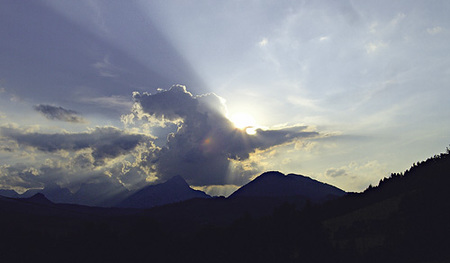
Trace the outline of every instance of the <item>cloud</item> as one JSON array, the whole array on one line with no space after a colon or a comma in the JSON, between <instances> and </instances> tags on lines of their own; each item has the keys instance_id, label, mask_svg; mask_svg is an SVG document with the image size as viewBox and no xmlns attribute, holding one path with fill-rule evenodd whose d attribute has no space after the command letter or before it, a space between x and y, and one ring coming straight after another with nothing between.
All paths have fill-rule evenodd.
<instances>
[{"instance_id":1,"label":"cloud","mask_svg":"<svg viewBox=\"0 0 450 263\"><path fill-rule=\"evenodd\" d=\"M51 106L53 105L38 104L40 105L35 105L33 108L37 111L44 115L47 119L53 120L57 120L66 122L77 123L83 123L87 122L80 116L78 112L61 107Z\"/></svg>"},{"instance_id":2,"label":"cloud","mask_svg":"<svg viewBox=\"0 0 450 263\"><path fill-rule=\"evenodd\" d=\"M13 186L17 189L22 189L37 188L42 187L42 184L37 177L37 173L35 169L29 167L24 165L18 165L14 166L6 165L0 165L0 187L8 189L8 186Z\"/></svg>"},{"instance_id":3,"label":"cloud","mask_svg":"<svg viewBox=\"0 0 450 263\"><path fill-rule=\"evenodd\" d=\"M7 165L0 165L0 188L13 189L19 192L23 192L31 188L43 189L57 193L67 189L75 195L70 200L81 204L94 205L111 205L115 199L129 190L138 189L156 179L151 162L145 162L146 158L157 159L152 152L158 153L158 148L152 144L153 137L146 135L129 133L112 127L102 127L82 133L70 133L48 134L26 131L20 128L0 127L0 140L16 143L17 147L11 149L7 154L22 153L29 153L30 158L16 159L17 163L12 162ZM55 200L62 201L68 201L61 199L55 194Z\"/></svg>"},{"instance_id":4,"label":"cloud","mask_svg":"<svg viewBox=\"0 0 450 263\"><path fill-rule=\"evenodd\" d=\"M177 85L172 87L167 91L160 91L153 95L146 93L141 94L136 91L133 95L134 100L142 106L145 113L146 113L164 121L175 121L186 118L192 113L196 111L199 102L194 99L193 98L192 94L188 92L184 86Z\"/></svg>"},{"instance_id":5,"label":"cloud","mask_svg":"<svg viewBox=\"0 0 450 263\"><path fill-rule=\"evenodd\" d=\"M339 169L331 168L326 171L326 176L333 177L338 177L347 175L347 173L345 169Z\"/></svg>"},{"instance_id":6,"label":"cloud","mask_svg":"<svg viewBox=\"0 0 450 263\"><path fill-rule=\"evenodd\" d=\"M200 190L212 196L222 196L227 197L237 190L241 186L235 185L208 185L210 186L196 187L195 188L196 190Z\"/></svg>"},{"instance_id":7,"label":"cloud","mask_svg":"<svg viewBox=\"0 0 450 263\"><path fill-rule=\"evenodd\" d=\"M328 183L336 186L347 191L355 191L357 192L366 189L370 184L375 185L380 181L380 175L384 176L388 176L391 172L385 163L382 163L377 160L373 160L371 161L362 161L364 162L353 161L344 165L337 167L330 167L326 169L325 173L321 174L316 174L317 179Z\"/></svg>"},{"instance_id":8,"label":"cloud","mask_svg":"<svg viewBox=\"0 0 450 263\"><path fill-rule=\"evenodd\" d=\"M428 28L427 31L430 35L434 35L438 34L443 31L442 27L438 26L436 26L432 28Z\"/></svg>"},{"instance_id":9,"label":"cloud","mask_svg":"<svg viewBox=\"0 0 450 263\"><path fill-rule=\"evenodd\" d=\"M106 189L109 183L112 193L124 188L138 189L149 183L157 183L162 182L176 175L181 175L193 186L202 187L212 193L227 195L238 186L246 183L263 169L259 159L262 154L272 151L274 147L294 143L307 138L317 137L318 133L305 126L293 126L274 129L263 129L254 127L255 133L250 135L244 130L236 128L232 122L226 118L227 110L224 99L212 93L194 96L184 86L176 85L167 90L159 90L156 94L134 92L133 96L134 104L131 113L122 117L126 130L110 127L100 127L84 132L44 133L31 129L26 130L13 125L0 127L0 139L14 146L2 151L9 154L30 152L35 160L20 159L25 164L16 164L3 168L0 184L5 187L14 188L22 191L28 188L41 188L54 184L80 194L94 196L91 192L98 188ZM25 167L33 168L34 173L25 171Z\"/></svg>"},{"instance_id":10,"label":"cloud","mask_svg":"<svg viewBox=\"0 0 450 263\"><path fill-rule=\"evenodd\" d=\"M366 44L365 48L367 53L369 54L374 53L378 51L383 48L387 47L388 45L385 43L380 41L378 42L371 42L367 44Z\"/></svg>"},{"instance_id":11,"label":"cloud","mask_svg":"<svg viewBox=\"0 0 450 263\"><path fill-rule=\"evenodd\" d=\"M183 175L192 185L203 185L242 184L248 181L249 177L238 176L234 177L227 176L231 160L240 161L248 159L253 152L265 150L301 139L317 136L317 132L307 130L306 126L289 127L269 130L257 129L255 134L249 135L243 130L237 129L230 120L225 117L226 109L223 99L212 93L196 96L187 91L186 86L176 85L167 90L162 90L155 94L143 93L134 93L135 109L131 116L125 117L129 123L136 119L145 119L158 122L160 126L166 123L175 123L177 127L176 131L167 134L167 144L157 153L157 159L154 163L159 177L164 178L169 178L175 175Z\"/></svg>"},{"instance_id":12,"label":"cloud","mask_svg":"<svg viewBox=\"0 0 450 263\"><path fill-rule=\"evenodd\" d=\"M86 169L92 167L79 167L69 159L64 162L53 160L48 160L42 164L34 164L35 166L28 164L0 165L0 188L8 189L12 189L20 193L30 189L41 189L47 197L56 202L65 202L92 205L108 206L113 204L117 197L127 192L127 190L121 182L118 176L108 176L104 167L101 169Z\"/></svg>"},{"instance_id":13,"label":"cloud","mask_svg":"<svg viewBox=\"0 0 450 263\"><path fill-rule=\"evenodd\" d=\"M268 43L268 39L267 38L263 38L262 40L258 42L258 45L261 47L263 47L267 45Z\"/></svg>"},{"instance_id":14,"label":"cloud","mask_svg":"<svg viewBox=\"0 0 450 263\"><path fill-rule=\"evenodd\" d=\"M93 104L94 104L99 107L114 110L125 111L125 112L129 110L132 106L132 102L129 97L130 96L108 96L104 97L86 97L81 99L81 101L86 103Z\"/></svg>"},{"instance_id":15,"label":"cloud","mask_svg":"<svg viewBox=\"0 0 450 263\"><path fill-rule=\"evenodd\" d=\"M70 151L78 151L84 149L91 149L94 158L97 164L101 164L106 158L114 158L128 153L141 143L151 139L152 138L141 134L130 134L113 127L98 127L90 132L80 133L63 133L49 134L33 132L25 132L18 128L4 127L0 127L0 134L5 137L14 140L20 145L32 147L43 152L56 152L61 150Z\"/></svg>"},{"instance_id":16,"label":"cloud","mask_svg":"<svg viewBox=\"0 0 450 263\"><path fill-rule=\"evenodd\" d=\"M97 62L92 65L98 72L99 76L111 78L114 78L118 76L116 73L114 73L118 68L113 65L110 61L109 56L105 56L103 60Z\"/></svg>"}]
</instances>

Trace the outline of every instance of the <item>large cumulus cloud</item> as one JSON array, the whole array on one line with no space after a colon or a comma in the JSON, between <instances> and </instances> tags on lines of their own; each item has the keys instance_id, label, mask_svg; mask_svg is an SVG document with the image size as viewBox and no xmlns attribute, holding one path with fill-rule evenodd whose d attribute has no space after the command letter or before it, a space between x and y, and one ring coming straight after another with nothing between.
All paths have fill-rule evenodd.
<instances>
[{"instance_id":1,"label":"large cumulus cloud","mask_svg":"<svg viewBox=\"0 0 450 263\"><path fill-rule=\"evenodd\" d=\"M158 152L157 161L152 160L156 166L157 173L160 178L167 178L177 175L181 175L194 185L242 184L249 180L249 177L236 176L232 177L228 176L230 160L239 161L248 159L251 154L258 150L264 150L303 138L316 136L318 132L306 131L307 127L301 126L272 130L256 129L256 133L251 135L240 129L235 128L232 122L226 118L226 108L222 99L213 93L197 96L192 95L184 86L176 85L167 90L160 90L157 94L141 93L134 93L135 106L133 114L124 119L131 123L134 119L144 119L157 122L161 125L165 123L175 123L177 127L176 131L167 134L167 141L165 146Z\"/></svg>"},{"instance_id":2,"label":"large cumulus cloud","mask_svg":"<svg viewBox=\"0 0 450 263\"><path fill-rule=\"evenodd\" d=\"M275 151L276 147L319 135L306 126L297 126L274 129L265 129L254 127L254 134L248 134L245 130L239 129L226 117L227 109L223 99L212 93L194 96L184 86L176 85L167 90L160 90L154 94L134 92L134 103L131 114L121 116L126 128L100 127L83 132L42 133L10 125L0 126L0 140L7 143L9 150L3 149L4 154L26 153L30 156L29 160L22 158L19 163L0 167L0 187L24 190L28 188L56 188L64 188L87 198L83 203L90 204L88 199L102 199L95 193L120 193L125 189L136 190L149 183L162 182L176 175L181 175L192 185L200 188L233 189L249 181L253 176L262 171L260 159L262 154Z\"/></svg>"}]
</instances>

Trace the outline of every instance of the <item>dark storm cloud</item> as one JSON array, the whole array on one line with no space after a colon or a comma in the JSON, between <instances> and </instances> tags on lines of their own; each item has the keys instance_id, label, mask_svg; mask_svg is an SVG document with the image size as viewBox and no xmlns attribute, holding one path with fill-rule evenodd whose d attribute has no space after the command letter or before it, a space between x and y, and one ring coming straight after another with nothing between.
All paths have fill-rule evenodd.
<instances>
[{"instance_id":1,"label":"dark storm cloud","mask_svg":"<svg viewBox=\"0 0 450 263\"><path fill-rule=\"evenodd\" d=\"M0 133L5 137L14 140L20 145L30 146L44 152L55 152L59 150L76 151L89 148L92 149L92 155L99 164L106 158L114 158L121 155L129 153L133 149L142 142L147 141L152 138L139 134L132 134L126 133L116 128L110 127L99 127L90 132L80 133L65 133L49 134L32 132L28 133L15 128L0 127Z\"/></svg>"},{"instance_id":2,"label":"dark storm cloud","mask_svg":"<svg viewBox=\"0 0 450 263\"><path fill-rule=\"evenodd\" d=\"M241 178L237 181L231 181L227 175L230 159L239 160L248 159L251 153L257 150L264 150L302 138L316 136L318 132L310 132L304 131L307 127L295 127L273 130L257 129L255 135L249 135L244 131L236 128L225 116L225 108L221 99L213 93L199 96L194 96L186 90L185 86L177 85L166 91L161 91L153 95L146 93L135 93L133 97L142 112L134 112L141 115L148 114L159 120L178 123L177 131L168 135L167 144L158 152L156 165L159 177L168 178L178 174L184 176L191 184L198 185L221 184L229 183L242 184L249 178Z\"/></svg>"},{"instance_id":3,"label":"dark storm cloud","mask_svg":"<svg viewBox=\"0 0 450 263\"><path fill-rule=\"evenodd\" d=\"M57 106L38 104L40 105L35 105L33 108L37 111L44 115L47 119L53 120L57 120L62 121L74 123L84 123L85 121L79 114L78 112L60 107L55 107Z\"/></svg>"}]
</instances>

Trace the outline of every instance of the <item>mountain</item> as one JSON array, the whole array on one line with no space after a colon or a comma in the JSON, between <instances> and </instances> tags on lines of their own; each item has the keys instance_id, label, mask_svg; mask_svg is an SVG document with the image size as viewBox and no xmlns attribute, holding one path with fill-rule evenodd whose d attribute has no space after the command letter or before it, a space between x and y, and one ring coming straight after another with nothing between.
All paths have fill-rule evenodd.
<instances>
[{"instance_id":1,"label":"mountain","mask_svg":"<svg viewBox=\"0 0 450 263\"><path fill-rule=\"evenodd\" d=\"M28 202L38 204L53 204L45 195L41 193L37 193L31 197L26 198L22 198L22 200Z\"/></svg>"},{"instance_id":2,"label":"mountain","mask_svg":"<svg viewBox=\"0 0 450 263\"><path fill-rule=\"evenodd\" d=\"M21 198L29 198L39 193L43 194L46 198L55 203L73 203L72 198L73 200L73 194L66 188L62 188L56 184L54 183L48 183L45 187L44 189L32 189L28 190L18 197Z\"/></svg>"},{"instance_id":3,"label":"mountain","mask_svg":"<svg viewBox=\"0 0 450 263\"><path fill-rule=\"evenodd\" d=\"M194 190L187 184L181 176L175 176L163 184L148 186L135 193L130 192L120 184L113 184L102 182L92 182L81 184L80 188L74 193L70 192L69 189L61 187L54 183L49 183L42 189L30 189L22 194L18 194L13 190L0 189L0 196L25 199L30 198L39 193L43 195L50 201L54 203L75 204L87 206L106 207L111 207L115 206L133 208L147 208L187 200L193 198L210 198L203 192Z\"/></svg>"},{"instance_id":4,"label":"mountain","mask_svg":"<svg viewBox=\"0 0 450 263\"><path fill-rule=\"evenodd\" d=\"M293 195L309 195L320 200L332 194L344 194L340 190L306 177L297 175L286 175L276 172L264 173L229 198L193 199L145 210L133 209L88 207L75 205L49 203L43 195L36 195L27 199L0 197L0 248L0 262L27 262L31 261L48 262L122 262L126 261L141 262L147 261L164 262L209 262L212 257L215 262L339 262L353 263L360 262L450 262L450 201L450 172L450 149L446 152L414 165L409 170L382 180L378 186L370 187L362 193L348 193L341 197L326 202L307 205L299 210L294 201L302 198ZM181 177L175 177L165 183L144 188L141 194L167 195L171 192L193 191Z\"/></svg>"},{"instance_id":5,"label":"mountain","mask_svg":"<svg viewBox=\"0 0 450 263\"><path fill-rule=\"evenodd\" d=\"M18 198L28 198L33 196L38 193L41 193L53 203L76 204L80 205L102 207L110 207L116 204L127 196L128 190L120 184L114 184L102 182L92 182L81 184L79 189L74 194L68 189L60 186L54 183L47 183L43 189L30 189L22 194L13 195L13 193L7 192L13 190L0 190L0 196L4 192L3 196Z\"/></svg>"},{"instance_id":6,"label":"mountain","mask_svg":"<svg viewBox=\"0 0 450 263\"><path fill-rule=\"evenodd\" d=\"M284 204L288 203L298 210L304 209L308 202L318 203L337 198L346 194L345 192L335 187L312 179L304 176L292 174L285 175L279 172L265 172L251 182L243 186L227 198L222 197L218 197L206 199L195 199L157 207L147 211L146 214L151 217L170 226L170 229L174 230L187 231L184 229L195 229L195 226L207 224L212 225L227 225L240 218L247 216L258 218L270 216L276 209Z\"/></svg>"},{"instance_id":7,"label":"mountain","mask_svg":"<svg viewBox=\"0 0 450 263\"><path fill-rule=\"evenodd\" d=\"M129 195L129 192L123 185L115 183L99 182L91 182L87 183L81 184L80 189L72 195L72 199L70 203L85 205L89 206L106 207L111 207L123 200L127 196Z\"/></svg>"},{"instance_id":8,"label":"mountain","mask_svg":"<svg viewBox=\"0 0 450 263\"><path fill-rule=\"evenodd\" d=\"M179 202L195 198L210 198L210 196L205 193L201 191L192 189L181 176L175 176L165 182L160 184L147 186L128 197L121 202L117 205L118 207L131 208L149 208L162 205Z\"/></svg>"},{"instance_id":9,"label":"mountain","mask_svg":"<svg viewBox=\"0 0 450 263\"><path fill-rule=\"evenodd\" d=\"M248 197L278 197L301 196L311 201L316 202L324 201L345 195L344 191L336 187L326 184L305 176L293 174L285 175L279 172L272 171L263 173L252 181L242 187L232 194L229 198Z\"/></svg>"},{"instance_id":10,"label":"mountain","mask_svg":"<svg viewBox=\"0 0 450 263\"><path fill-rule=\"evenodd\" d=\"M14 198L20 197L20 194L13 190L5 189L0 189L0 196Z\"/></svg>"},{"instance_id":11,"label":"mountain","mask_svg":"<svg viewBox=\"0 0 450 263\"><path fill-rule=\"evenodd\" d=\"M187 228L193 229L195 224L227 225L244 216L259 218L270 216L276 209L284 204L288 203L298 210L304 209L308 202L319 203L337 198L346 194L343 190L335 187L304 176L292 174L285 175L279 172L265 172L249 183L243 186L227 198L215 198L190 200L174 204L156 207L146 212L148 215L168 225L170 224L170 229L182 230Z\"/></svg>"},{"instance_id":12,"label":"mountain","mask_svg":"<svg viewBox=\"0 0 450 263\"><path fill-rule=\"evenodd\" d=\"M447 152L417 163L403 173L393 173L390 177L380 180L379 186L370 186L362 193L354 193L333 201L320 208L323 220L323 224L335 249L339 250L342 258L353 258L353 262L450 262L450 254L448 248L450 244L450 212L450 192L447 188L450 184L450 151L447 147Z\"/></svg>"}]
</instances>

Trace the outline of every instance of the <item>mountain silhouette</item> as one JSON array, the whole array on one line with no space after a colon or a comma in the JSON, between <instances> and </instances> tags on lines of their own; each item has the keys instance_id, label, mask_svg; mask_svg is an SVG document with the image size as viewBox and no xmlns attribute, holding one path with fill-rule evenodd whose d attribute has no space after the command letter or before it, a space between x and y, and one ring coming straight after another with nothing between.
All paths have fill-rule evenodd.
<instances>
[{"instance_id":1,"label":"mountain silhouette","mask_svg":"<svg viewBox=\"0 0 450 263\"><path fill-rule=\"evenodd\" d=\"M126 188L119 184L111 184L103 182L96 182L82 183L77 191L73 193L68 189L51 182L47 183L43 189L30 189L22 194L15 194L5 190L0 190L0 195L17 198L28 198L38 193L42 194L54 203L75 204L88 206L105 207L110 207L116 204L125 198L129 192Z\"/></svg>"},{"instance_id":2,"label":"mountain silhouette","mask_svg":"<svg viewBox=\"0 0 450 263\"><path fill-rule=\"evenodd\" d=\"M447 147L447 152L430 158L425 161L414 163L411 168L402 173L392 173L390 177L380 180L379 186L370 186L362 193L352 193L340 199L335 200L317 209L327 232L331 242L339 252L342 259L354 259L350 262L450 262L450 255L449 251L450 221L450 193L448 189L450 182L450 151Z\"/></svg>"},{"instance_id":3,"label":"mountain silhouette","mask_svg":"<svg viewBox=\"0 0 450 263\"><path fill-rule=\"evenodd\" d=\"M159 221L165 222L172 229L193 229L194 224L227 225L244 216L248 216L256 218L260 218L268 216L276 209L284 204L288 203L298 210L304 209L308 202L315 203L320 203L337 198L346 194L343 190L335 187L312 179L308 177L293 174L285 175L279 172L267 172L262 174L251 182L243 186L227 198L222 197L218 197L207 199L195 199L164 206L156 207L146 213Z\"/></svg>"},{"instance_id":4,"label":"mountain silhouette","mask_svg":"<svg viewBox=\"0 0 450 263\"><path fill-rule=\"evenodd\" d=\"M333 186L326 184L305 176L293 174L283 175L285 174L275 171L270 171L262 174L247 184L243 186L233 193L229 198L246 197L278 197L301 196L311 201L316 202L324 201L345 195L345 191Z\"/></svg>"},{"instance_id":5,"label":"mountain silhouette","mask_svg":"<svg viewBox=\"0 0 450 263\"><path fill-rule=\"evenodd\" d=\"M274 172L264 173L229 197L197 198L143 210L137 209L91 207L69 204L52 204L44 195L39 194L26 198L10 198L0 196L0 232L1 262L28 262L36 259L40 262L122 262L126 261L141 262L209 262L213 257L216 262L428 262L450 262L449 239L450 181L450 149L445 153L413 165L409 170L382 180L378 186L371 186L362 193L344 193L339 189L304 176ZM139 196L154 207L156 196L163 196L172 202L184 191L206 196L201 192L191 189L182 177L175 177L162 184L146 187L132 195L139 201ZM309 195L311 200L327 201L298 206ZM344 195L332 200L327 200L333 195Z\"/></svg>"},{"instance_id":6,"label":"mountain silhouette","mask_svg":"<svg viewBox=\"0 0 450 263\"><path fill-rule=\"evenodd\" d=\"M36 194L30 197L26 198L20 198L24 201L25 201L37 204L53 204L44 194L40 193L36 193Z\"/></svg>"},{"instance_id":7,"label":"mountain silhouette","mask_svg":"<svg viewBox=\"0 0 450 263\"><path fill-rule=\"evenodd\" d=\"M0 189L0 196L14 198L20 197L20 194L13 190L7 189Z\"/></svg>"},{"instance_id":8,"label":"mountain silhouette","mask_svg":"<svg viewBox=\"0 0 450 263\"><path fill-rule=\"evenodd\" d=\"M62 188L56 184L54 183L49 183L42 189L32 189L28 190L18 197L23 198L29 198L39 193L43 194L46 198L55 203L74 203L73 198L73 194L66 188Z\"/></svg>"},{"instance_id":9,"label":"mountain silhouette","mask_svg":"<svg viewBox=\"0 0 450 263\"><path fill-rule=\"evenodd\" d=\"M192 189L180 175L173 177L165 182L160 184L147 186L126 198L117 205L117 207L130 208L149 208L183 201L195 198L210 198L210 196L205 193L201 191Z\"/></svg>"}]
</instances>

